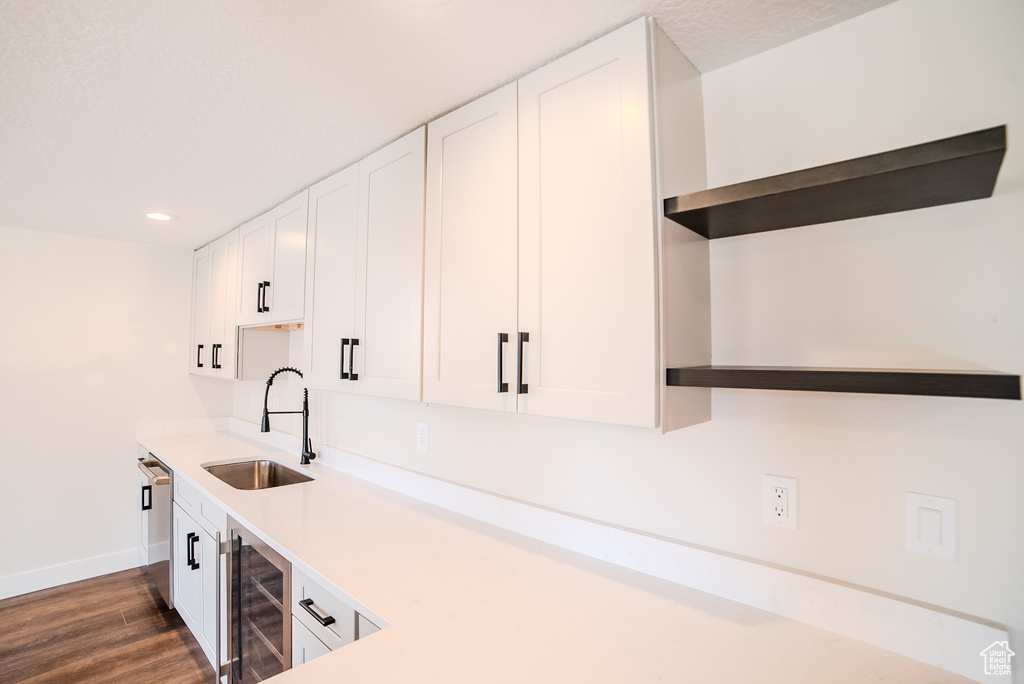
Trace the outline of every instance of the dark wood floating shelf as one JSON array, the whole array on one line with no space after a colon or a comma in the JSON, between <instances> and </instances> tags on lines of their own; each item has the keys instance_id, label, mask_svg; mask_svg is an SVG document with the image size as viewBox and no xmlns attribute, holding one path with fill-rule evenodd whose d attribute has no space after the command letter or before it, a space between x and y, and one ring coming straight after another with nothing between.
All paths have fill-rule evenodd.
<instances>
[{"instance_id":1,"label":"dark wood floating shelf","mask_svg":"<svg viewBox=\"0 0 1024 684\"><path fill-rule=\"evenodd\" d=\"M896 212L990 197L1006 150L1006 126L1001 126L971 133L864 157L776 176L665 199L664 216L710 239L721 238Z\"/></svg>"},{"instance_id":2,"label":"dark wood floating shelf","mask_svg":"<svg viewBox=\"0 0 1024 684\"><path fill-rule=\"evenodd\" d=\"M943 396L1021 400L1021 376L991 372L844 369L834 368L728 366L708 366L673 368L667 369L667 386L806 391Z\"/></svg>"}]
</instances>

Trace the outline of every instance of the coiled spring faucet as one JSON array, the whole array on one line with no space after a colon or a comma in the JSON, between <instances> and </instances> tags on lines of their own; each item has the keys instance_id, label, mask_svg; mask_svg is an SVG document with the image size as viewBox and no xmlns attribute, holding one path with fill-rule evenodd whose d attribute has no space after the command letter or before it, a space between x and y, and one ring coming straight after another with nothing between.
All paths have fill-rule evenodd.
<instances>
[{"instance_id":1,"label":"coiled spring faucet","mask_svg":"<svg viewBox=\"0 0 1024 684\"><path fill-rule=\"evenodd\" d=\"M273 372L267 380L264 402L261 432L270 432L269 414L302 414L302 442L303 448L300 458L300 465L308 465L317 455L312 450L311 440L308 435L308 421L309 417L308 398L308 388L303 388L303 401L301 411L268 411L269 392L275 378L279 374L283 372L292 372L298 374L300 378L304 376L297 368L283 367Z\"/></svg>"}]
</instances>

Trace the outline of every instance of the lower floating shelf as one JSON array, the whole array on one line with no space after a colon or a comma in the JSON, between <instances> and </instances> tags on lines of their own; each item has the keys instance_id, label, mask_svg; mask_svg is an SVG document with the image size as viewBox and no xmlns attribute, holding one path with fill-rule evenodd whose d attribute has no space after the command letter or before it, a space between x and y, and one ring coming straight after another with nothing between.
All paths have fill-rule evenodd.
<instances>
[{"instance_id":1,"label":"lower floating shelf","mask_svg":"<svg viewBox=\"0 0 1024 684\"><path fill-rule=\"evenodd\" d=\"M835 368L726 366L700 366L667 369L667 386L776 390L915 395L1005 399L1021 400L1020 376L993 372L846 369Z\"/></svg>"}]
</instances>

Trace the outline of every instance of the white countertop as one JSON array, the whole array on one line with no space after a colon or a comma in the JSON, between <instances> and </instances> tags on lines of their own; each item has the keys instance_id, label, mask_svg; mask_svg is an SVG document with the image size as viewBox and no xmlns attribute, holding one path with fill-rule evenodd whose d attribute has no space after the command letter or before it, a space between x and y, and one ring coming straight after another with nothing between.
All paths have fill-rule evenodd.
<instances>
[{"instance_id":1,"label":"white countertop","mask_svg":"<svg viewBox=\"0 0 1024 684\"><path fill-rule=\"evenodd\" d=\"M269 457L297 467L299 456L229 433L207 433L143 438L142 443L175 471L222 504L227 512L291 560L319 574L353 599L354 607L389 624L382 631L274 678L274 682L588 682L866 682L968 682L959 676L861 642L512 533L363 481L315 462L309 469L316 481L260 491L236 490L202 470L201 463Z\"/></svg>"}]
</instances>

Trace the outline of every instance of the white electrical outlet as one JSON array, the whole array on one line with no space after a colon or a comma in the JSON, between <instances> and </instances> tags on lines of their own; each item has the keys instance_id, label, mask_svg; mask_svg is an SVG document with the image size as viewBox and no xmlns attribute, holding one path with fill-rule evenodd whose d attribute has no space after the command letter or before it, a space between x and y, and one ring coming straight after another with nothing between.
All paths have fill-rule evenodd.
<instances>
[{"instance_id":1,"label":"white electrical outlet","mask_svg":"<svg viewBox=\"0 0 1024 684\"><path fill-rule=\"evenodd\" d=\"M798 479L765 474L763 478L762 493L762 518L764 524L798 530Z\"/></svg>"},{"instance_id":2,"label":"white electrical outlet","mask_svg":"<svg viewBox=\"0 0 1024 684\"><path fill-rule=\"evenodd\" d=\"M429 435L428 424L424 422L417 422L417 450L426 452L428 451Z\"/></svg>"}]
</instances>

